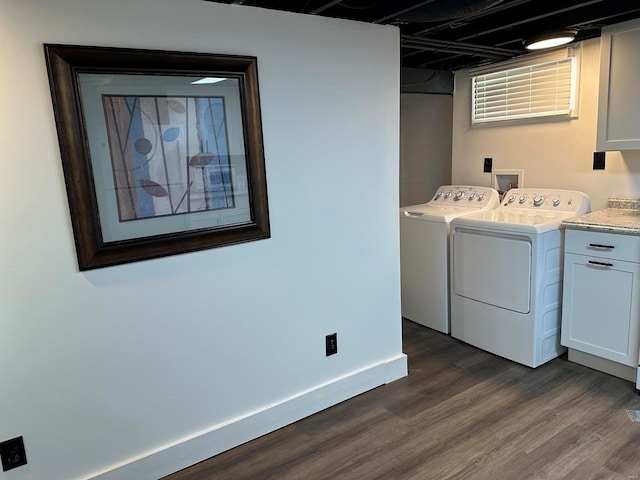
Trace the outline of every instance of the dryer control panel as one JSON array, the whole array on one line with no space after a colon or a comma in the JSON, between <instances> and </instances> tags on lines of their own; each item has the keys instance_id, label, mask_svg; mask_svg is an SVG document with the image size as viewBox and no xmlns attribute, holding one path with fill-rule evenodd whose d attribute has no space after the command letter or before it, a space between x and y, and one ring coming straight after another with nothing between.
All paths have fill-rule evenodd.
<instances>
[{"instance_id":1,"label":"dryer control panel","mask_svg":"<svg viewBox=\"0 0 640 480\"><path fill-rule=\"evenodd\" d=\"M500 209L506 207L512 209L535 209L548 210L566 213L582 213L590 211L590 201L588 196L582 192L568 190L552 189L518 188L510 190L504 195Z\"/></svg>"}]
</instances>

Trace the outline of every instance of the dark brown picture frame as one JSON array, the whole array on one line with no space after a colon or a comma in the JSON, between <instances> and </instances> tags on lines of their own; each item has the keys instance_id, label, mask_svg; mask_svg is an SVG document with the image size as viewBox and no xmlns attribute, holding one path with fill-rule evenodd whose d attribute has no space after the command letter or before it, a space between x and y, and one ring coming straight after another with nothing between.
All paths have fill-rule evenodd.
<instances>
[{"instance_id":1,"label":"dark brown picture frame","mask_svg":"<svg viewBox=\"0 0 640 480\"><path fill-rule=\"evenodd\" d=\"M258 85L257 62L256 57L86 46L45 44L44 47L72 224L79 267L81 271L269 238L270 234L266 178ZM92 144L91 138L97 125L86 120L97 116L87 112L79 80L87 75L104 76L112 75L142 83L135 92L144 91L144 79L186 79L219 77L232 80L237 87L237 125L241 124L239 140L243 154L243 162L247 167L241 180L248 199L246 219L227 223L196 221L195 226L187 229L176 228L143 235L132 234L129 238L105 238L105 212L100 210L102 193L95 176L96 165L91 158ZM210 160L209 155L191 153L191 167L202 168L202 164ZM169 216L201 219L202 213L181 213L176 207ZM148 191L154 196L167 195L162 187L152 182ZM143 225L150 220L142 218L134 220ZM147 149L145 144L140 144L144 154ZM135 183L134 188L140 188L139 182Z\"/></svg>"}]
</instances>

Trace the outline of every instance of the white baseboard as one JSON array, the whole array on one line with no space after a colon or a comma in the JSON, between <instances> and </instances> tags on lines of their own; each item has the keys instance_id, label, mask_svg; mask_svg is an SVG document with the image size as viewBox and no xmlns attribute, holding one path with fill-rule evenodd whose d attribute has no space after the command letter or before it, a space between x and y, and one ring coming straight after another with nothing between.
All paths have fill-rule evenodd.
<instances>
[{"instance_id":1,"label":"white baseboard","mask_svg":"<svg viewBox=\"0 0 640 480\"><path fill-rule=\"evenodd\" d=\"M126 479L155 480L187 467L285 426L334 405L379 386L394 381L407 375L407 357L403 353L396 357L351 373L335 380L302 392L275 404L212 427L138 456L102 471L87 476L82 480L122 480Z\"/></svg>"}]
</instances>

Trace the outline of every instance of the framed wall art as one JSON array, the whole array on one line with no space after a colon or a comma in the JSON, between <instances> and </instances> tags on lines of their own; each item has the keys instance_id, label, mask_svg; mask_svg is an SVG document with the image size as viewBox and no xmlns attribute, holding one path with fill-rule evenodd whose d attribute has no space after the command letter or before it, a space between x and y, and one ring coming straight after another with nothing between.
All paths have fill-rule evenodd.
<instances>
[{"instance_id":1,"label":"framed wall art","mask_svg":"<svg viewBox=\"0 0 640 480\"><path fill-rule=\"evenodd\" d=\"M46 44L45 52L79 268L84 270L268 238L270 234L256 57Z\"/></svg>"}]
</instances>

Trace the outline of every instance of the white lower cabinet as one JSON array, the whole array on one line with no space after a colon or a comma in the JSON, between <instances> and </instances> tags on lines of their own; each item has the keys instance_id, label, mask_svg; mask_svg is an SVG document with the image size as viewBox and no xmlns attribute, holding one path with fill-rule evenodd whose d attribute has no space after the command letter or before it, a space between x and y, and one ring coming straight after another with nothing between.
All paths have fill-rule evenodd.
<instances>
[{"instance_id":1,"label":"white lower cabinet","mask_svg":"<svg viewBox=\"0 0 640 480\"><path fill-rule=\"evenodd\" d=\"M561 342L564 346L624 365L637 368L640 337L640 256L640 237L615 234L566 229L565 241L563 304Z\"/></svg>"}]
</instances>

